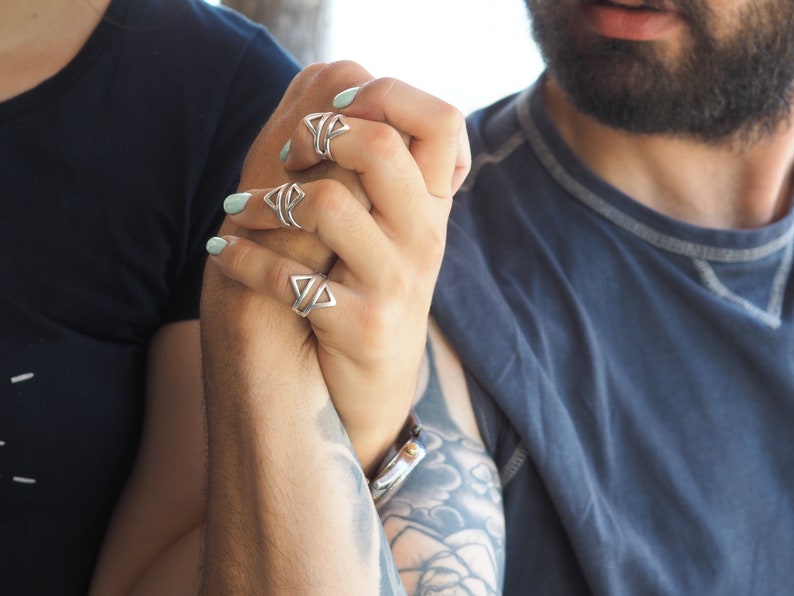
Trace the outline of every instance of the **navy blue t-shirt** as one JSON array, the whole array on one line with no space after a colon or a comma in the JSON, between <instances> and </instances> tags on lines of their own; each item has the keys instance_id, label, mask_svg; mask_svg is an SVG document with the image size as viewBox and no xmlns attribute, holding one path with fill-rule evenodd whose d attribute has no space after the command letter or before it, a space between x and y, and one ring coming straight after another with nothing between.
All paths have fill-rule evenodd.
<instances>
[{"instance_id":1,"label":"navy blue t-shirt","mask_svg":"<svg viewBox=\"0 0 794 596\"><path fill-rule=\"evenodd\" d=\"M203 245L220 224L222 198L235 188L245 151L278 102L297 68L262 28L225 9L214 8L199 0L112 0L106 16L75 59L58 74L29 91L0 104L0 237L3 249L0 259L0 594L85 594L108 518L136 453L144 401L145 356L152 333L165 323L196 318L205 253Z\"/></svg>"},{"instance_id":2,"label":"navy blue t-shirt","mask_svg":"<svg viewBox=\"0 0 794 596\"><path fill-rule=\"evenodd\" d=\"M794 213L758 230L718 230L689 225L654 212L595 176L567 146L548 117L541 93L529 91L475 114L469 121L474 159L470 177L454 201L446 251L432 312L459 355L468 375L482 434L500 469L507 522L505 594L704 595L782 595L794 592L794 288L791 274Z\"/></svg>"}]
</instances>

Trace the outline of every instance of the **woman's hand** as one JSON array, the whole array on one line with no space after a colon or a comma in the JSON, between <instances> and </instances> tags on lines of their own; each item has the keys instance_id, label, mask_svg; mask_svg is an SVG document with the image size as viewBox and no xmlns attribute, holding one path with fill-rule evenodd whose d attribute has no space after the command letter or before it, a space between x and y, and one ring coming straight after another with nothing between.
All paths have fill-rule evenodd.
<instances>
[{"instance_id":1,"label":"woman's hand","mask_svg":"<svg viewBox=\"0 0 794 596\"><path fill-rule=\"evenodd\" d=\"M402 593L399 569L361 471L376 468L406 419L424 349L429 305L443 250L450 199L468 165L468 146L461 142L464 121L456 110L396 81L371 79L361 68L349 63L312 67L298 77L247 157L240 189L255 189L246 200L233 200L220 236L210 243L213 264L207 267L202 304L203 359L207 410L209 476L202 581L206 593L341 593ZM355 86L363 87L349 106L336 105L351 129L329 140L324 132L316 137L321 151L331 148L335 163L315 153L314 138L302 118L331 110L335 94ZM276 157L289 138L292 145L284 165Z\"/></svg>"},{"instance_id":2,"label":"woman's hand","mask_svg":"<svg viewBox=\"0 0 794 596\"><path fill-rule=\"evenodd\" d=\"M455 108L396 80L381 79L368 81L358 90L346 91L335 104L350 129L330 140L337 168L324 167L324 175L353 172L358 176L339 179L326 178L282 188L280 200L276 186L249 191L250 196L233 200L222 241L216 241L213 260L228 277L272 300L268 315L280 320L292 318L295 322L293 339L313 348L335 407L366 471L373 472L403 425L412 400L425 342L430 301L443 254L447 219L452 195L464 178L469 165L463 118ZM301 120L293 129L285 167L291 178L321 162L309 127ZM328 87L343 79L369 76L347 63L320 68L309 83L297 81L302 97L328 96ZM336 307L314 308L306 313L310 326L300 326L300 320L291 309L299 293L318 270L328 275L328 290L318 293L318 305L335 297ZM271 230L284 226L282 221L296 223L318 243L297 240L302 233L294 230L253 234L249 231ZM245 163L249 171L257 169L256 149ZM306 293L309 301L323 280L315 276L317 284ZM302 194L306 194L289 211L284 207ZM262 332L261 341L272 341L272 334Z\"/></svg>"}]
</instances>

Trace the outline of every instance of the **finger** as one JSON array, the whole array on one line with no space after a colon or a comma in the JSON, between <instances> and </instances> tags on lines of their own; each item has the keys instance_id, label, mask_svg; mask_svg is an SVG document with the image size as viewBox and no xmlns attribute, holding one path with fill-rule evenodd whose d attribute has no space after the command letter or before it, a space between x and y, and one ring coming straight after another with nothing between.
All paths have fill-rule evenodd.
<instances>
[{"instance_id":1,"label":"finger","mask_svg":"<svg viewBox=\"0 0 794 596\"><path fill-rule=\"evenodd\" d=\"M327 110L333 105L333 100L340 90L360 86L374 79L373 75L359 64L348 60L342 60L328 63L315 63L307 67L295 77L285 93L282 104L292 110L296 108L303 109L303 114Z\"/></svg>"},{"instance_id":2,"label":"finger","mask_svg":"<svg viewBox=\"0 0 794 596\"><path fill-rule=\"evenodd\" d=\"M319 130L312 131L308 126L299 126L293 138L289 159L293 165L309 163L317 159L318 135L321 139L318 145L326 151L332 150L333 158L341 167L358 172L363 186L373 205L373 216L392 234L410 237L423 234L428 223L437 222L446 217L448 205L436 205L437 201L429 201L428 190L419 167L395 128L385 123L346 117L343 121L345 128L329 140L325 135L329 125L314 124Z\"/></svg>"},{"instance_id":3,"label":"finger","mask_svg":"<svg viewBox=\"0 0 794 596\"><path fill-rule=\"evenodd\" d=\"M243 168L243 187L257 187L263 185L263 180L258 179L257 173L260 168L256 167L264 159L270 159L276 155L293 133L296 122L309 113L326 110L332 103L333 98L340 90L351 86L360 85L372 79L372 75L359 65L350 61L340 61L328 64L317 63L307 66L295 76L286 90L279 104L266 124L267 135L258 135L245 161Z\"/></svg>"},{"instance_id":4,"label":"finger","mask_svg":"<svg viewBox=\"0 0 794 596\"><path fill-rule=\"evenodd\" d=\"M250 190L229 195L224 201L224 210L234 223L251 230L265 230L276 229L280 227L302 229L295 215L295 211L298 206L305 198L305 187L293 182L288 182L274 188Z\"/></svg>"},{"instance_id":5,"label":"finger","mask_svg":"<svg viewBox=\"0 0 794 596\"><path fill-rule=\"evenodd\" d=\"M405 346L414 344L414 351L420 352L426 334L416 332L413 320L417 313L407 314L404 300L397 300L392 294L363 294L318 272L314 272L297 262L268 252L255 244L246 245L245 239L225 237L228 244L224 251L210 259L224 275L263 296L273 299L285 316L305 318L309 321L325 353L332 353L354 362L374 364L388 354L394 358L405 356L399 353ZM429 301L428 296L426 308L419 313L422 325L426 324ZM398 282L395 287L403 291L406 284Z\"/></svg>"},{"instance_id":6,"label":"finger","mask_svg":"<svg viewBox=\"0 0 794 596\"><path fill-rule=\"evenodd\" d=\"M338 65L312 65L296 76L279 105L263 129L258 135L247 155L242 169L239 188L243 190L262 188L288 181L282 162L277 159L280 149L295 130L296 123L306 114L327 106L341 85L357 84L372 77L363 69L351 62ZM335 257L311 234L297 234L292 230L269 230L265 240L270 247L290 255L302 262L326 271ZM339 176L347 176L346 181L352 189L359 182L355 174L336 168ZM223 233L238 234L227 218ZM307 173L307 176L318 177L321 167ZM324 79L329 81L325 93L319 83ZM358 190L363 200L366 196L363 190ZM240 230L245 235L251 232ZM296 181L301 181L300 177L294 177Z\"/></svg>"},{"instance_id":7,"label":"finger","mask_svg":"<svg viewBox=\"0 0 794 596\"><path fill-rule=\"evenodd\" d=\"M333 251L347 266L356 279L369 285L381 283L381 278L389 273L381 264L387 261L390 251L390 243L369 213L341 182L331 179L325 179L302 184L291 183L272 189L250 191L248 199L243 210L229 216L232 222L244 228L256 230L267 230L280 225L291 227L299 226L305 231L317 235L322 243Z\"/></svg>"},{"instance_id":8,"label":"finger","mask_svg":"<svg viewBox=\"0 0 794 596\"><path fill-rule=\"evenodd\" d=\"M349 290L342 284L331 281L322 274L313 271L297 261L274 252L252 241L234 236L212 237L207 244L210 261L227 277L260 294L268 297L283 305L285 316L298 316L325 322L326 327L335 331L344 328L343 322L335 321L340 315L344 320L344 313L356 309L359 301L355 292ZM326 312L341 302L346 305L330 316Z\"/></svg>"},{"instance_id":9,"label":"finger","mask_svg":"<svg viewBox=\"0 0 794 596\"><path fill-rule=\"evenodd\" d=\"M344 114L370 120L387 122L402 132L412 137L410 150L424 175L428 189L436 196L445 197L455 192L462 182L471 165L471 155L467 136L465 132L465 119L459 110L452 105L396 79L383 78L369 81L356 93L348 92L337 109Z\"/></svg>"}]
</instances>

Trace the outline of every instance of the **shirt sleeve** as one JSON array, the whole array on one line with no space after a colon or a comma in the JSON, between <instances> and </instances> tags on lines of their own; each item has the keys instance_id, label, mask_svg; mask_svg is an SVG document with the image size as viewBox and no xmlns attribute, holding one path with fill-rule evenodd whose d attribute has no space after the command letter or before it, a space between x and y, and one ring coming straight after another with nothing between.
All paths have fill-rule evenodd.
<instances>
[{"instance_id":1,"label":"shirt sleeve","mask_svg":"<svg viewBox=\"0 0 794 596\"><path fill-rule=\"evenodd\" d=\"M207 257L205 246L207 239L216 233L223 219L222 204L223 198L236 190L243 161L251 144L278 104L289 83L298 71L298 66L270 36L262 27L244 48L229 86L224 108L218 119L214 138L191 205L189 229L187 234L184 267L171 296L163 317L164 324L198 317L199 303L203 272Z\"/></svg>"}]
</instances>

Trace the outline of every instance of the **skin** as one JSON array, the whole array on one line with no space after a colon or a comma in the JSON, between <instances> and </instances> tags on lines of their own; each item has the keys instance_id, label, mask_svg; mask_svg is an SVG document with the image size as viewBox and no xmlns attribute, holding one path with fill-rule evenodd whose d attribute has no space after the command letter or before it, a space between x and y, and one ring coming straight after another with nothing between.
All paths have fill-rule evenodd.
<instances>
[{"instance_id":1,"label":"skin","mask_svg":"<svg viewBox=\"0 0 794 596\"><path fill-rule=\"evenodd\" d=\"M30 89L57 73L75 57L102 17L111 0L10 0L0 3L0 101L6 100Z\"/></svg>"},{"instance_id":2,"label":"skin","mask_svg":"<svg viewBox=\"0 0 794 596\"><path fill-rule=\"evenodd\" d=\"M545 87L546 102L552 118L568 144L595 173L636 200L666 215L700 226L730 229L758 227L776 220L788 210L791 185L791 167L794 156L794 132L784 119L771 132L749 145L741 138L731 138L716 142L706 142L684 135L647 135L627 133L608 127L576 108L560 85L552 78ZM742 15L750 7L767 3L750 0L702 0L701 4L711 16L711 32L716 39L723 41L730 39L740 26ZM691 42L691 33L687 21L683 18L681 23L658 39L644 43L657 59L673 70L684 58ZM571 2L570 34L585 42L597 34L588 29ZM544 4L542 0L528 4Z\"/></svg>"},{"instance_id":3,"label":"skin","mask_svg":"<svg viewBox=\"0 0 794 596\"><path fill-rule=\"evenodd\" d=\"M684 139L666 137L629 135L604 126L573 107L555 81L550 81L545 91L552 118L565 139L577 155L599 176L639 202L665 215L696 225L713 228L736 229L759 227L779 219L788 209L791 191L791 168L794 157L794 136L788 126L782 125L779 134L764 140L751 148L740 151L730 147L710 146ZM607 153L602 150L605 146L611 147Z\"/></svg>"},{"instance_id":4,"label":"skin","mask_svg":"<svg viewBox=\"0 0 794 596\"><path fill-rule=\"evenodd\" d=\"M312 192L325 197L313 216L309 200L295 211L308 233L298 240L294 231L247 232L276 225L247 212L223 227L231 243L208 271L204 310L204 352L210 444L208 520L203 553L204 593L378 593L421 592L423 574L437 555L455 543L451 529L422 526L419 535L441 537L429 551L403 546L404 510L448 506L459 511L467 527L498 529L477 539L484 559L465 565L470 571L481 564L493 570L474 593L499 593L503 539L500 501L453 493L442 501L425 487L435 479L416 474L379 516L370 505L364 483L365 473L374 469L402 423L408 404L415 398L429 434L439 441L435 452L456 463L453 470L465 486L483 466L493 472L493 464L483 450L457 358L431 324L429 328L436 357L435 369L424 360L426 311L440 248L438 233L429 245L434 265L396 285L404 294L395 296L391 273L406 271L428 247L403 236L408 228L394 221L370 184L376 223L387 238L401 241L391 245L372 232L387 263L388 275L343 261L332 277L337 295L350 305L377 304L390 316L379 317L381 337L354 306L312 312L308 322L291 314L288 277L295 272L329 271L336 262L330 247L333 230L319 231L331 212L353 213L353 197L319 184ZM755 227L773 221L788 208L792 153L791 131L784 125L751 146L730 143L706 144L688 138L620 133L579 111L552 77L544 91L552 118L573 150L601 177L655 210L697 225L727 228ZM195 377L189 374L178 392L164 387L163 411L152 408L141 459L113 526L97 576L94 593L128 593L134 584L141 593L196 593L202 503L199 497L204 475L191 473L179 491L164 491L162 479L178 477L204 441L197 409ZM308 113L327 110L335 92L370 80L366 73L349 64L308 70L252 150L240 190L267 189L296 176L297 170L314 165L299 118ZM447 199L459 182L460 162L455 134L444 134L446 149L426 143L419 131L405 129L399 140L408 140L417 172L407 159L387 174L422 191L416 176L421 176L427 201ZM377 129L376 153L390 158L367 164L345 154L345 136L334 141L335 154L343 165L365 175L370 167L384 167L403 150L393 134ZM400 334L402 348L387 343L390 322L409 297L421 296ZM388 122L379 103L362 95L345 112L352 117ZM727 32L744 2L712 0L706 2ZM174 353L168 335L196 336L191 325L160 333L152 353ZM664 39L666 55L674 61L686 48L686 26ZM295 145L288 161L289 176L273 158L289 136ZM416 212L436 233L446 215L424 210L420 199ZM357 177L347 176L343 184L367 205ZM351 347L374 346L367 359L357 358ZM265 242L273 253L262 253L246 239ZM429 170L440 154L445 162L437 176ZM441 395L424 392L434 379L441 385ZM182 366L163 359L161 371ZM470 450L461 452L464 437L472 441ZM338 324L331 313L352 326ZM458 577L459 589L469 577ZM175 458L162 458L171 449Z\"/></svg>"},{"instance_id":5,"label":"skin","mask_svg":"<svg viewBox=\"0 0 794 596\"><path fill-rule=\"evenodd\" d=\"M187 321L166 326L155 335L148 356L147 400L143 434L137 459L108 530L92 583L91 594L103 595L120 594L196 594L198 587L200 528L204 509L202 496L206 479L203 453L205 446L198 321Z\"/></svg>"},{"instance_id":6,"label":"skin","mask_svg":"<svg viewBox=\"0 0 794 596\"><path fill-rule=\"evenodd\" d=\"M151 370L153 383L138 460L108 533L94 579L91 594L196 594L203 569L203 593L266 593L319 591L372 594L378 585L389 593L401 593L400 571L404 568L414 586L438 579L432 570L439 553L461 548L462 528L412 524L412 532L432 538L421 559L401 545L402 559L390 555L390 542L399 540L408 521L397 510L385 532L366 489L363 471L376 469L400 428L415 393L425 395L417 378L424 351L430 291L439 264L449 197L468 169L468 155L461 143L461 114L423 94L412 103L428 100L428 114L446 123L449 134L426 134L422 129L411 130L414 155L407 155L404 136L387 127L377 151L361 150L346 158L343 142L334 146L340 160L351 159L366 182L364 156L400 151L405 156L400 169L419 182L418 164L426 154L434 163L441 150L447 155L442 176L430 174L416 187L431 210L426 234L415 235L424 242L404 251L380 240L384 257L396 263L404 257L425 266L405 269L405 291L425 296L411 317L397 364L387 376L370 369L385 353L364 361L347 357L352 344L371 355L396 348L364 332L374 319L361 320L346 345L326 345L326 370L338 371L332 396L324 382L308 324L283 307L237 285L213 301L212 280L225 284L221 277L208 271L204 329L210 459L208 488L204 465L205 438L199 388L186 383L174 371L195 372L199 359L194 348L154 339ZM459 411L452 421L440 415L445 434L436 435L437 457L448 453L454 464L444 469L460 476L462 489L426 502L426 509L453 506L470 526L482 528L469 542L479 546L492 571L483 578L468 571L458 581L483 585L482 593L497 593L500 577L503 529L499 488L494 485L485 498L468 495L467 474L480 484L498 477L481 444L465 391L452 393L463 402L446 404L446 394L433 394L421 411L431 433L435 411ZM323 108L311 70L298 79L279 110L251 150L243 175L244 185L285 176L275 155L306 112ZM331 266L335 258L320 238L346 251L329 239L340 233L330 228L329 235L275 231L253 236L268 244L275 253L301 262L310 271ZM328 209L370 204L358 186L359 175L347 177L346 185L357 191L361 204L338 181L329 187L345 201L324 203ZM370 301L393 277L395 267L380 270L381 282L364 272L360 289ZM356 416L372 420L372 394L381 396L382 425L363 425L356 433ZM350 64L331 69L341 82L370 76ZM237 240L224 255L239 264L246 262L244 240ZM301 159L301 140L296 134L290 162L301 169L315 164ZM317 486L340 486L338 491L322 494L323 508L314 503ZM390 295L381 304L393 313L407 302ZM358 272L344 262L334 269L352 282ZM180 330L195 343L196 325L186 323ZM378 121L381 108L373 107L360 114ZM267 337L266 352L246 340ZM311 226L312 212L296 211L306 226ZM360 236L369 251L378 235ZM317 519L293 519L308 511L317 511ZM453 362L439 347L439 364ZM417 564L424 559L427 572L417 576ZM300 378L305 382L285 390L288 381ZM346 433L335 405L352 429ZM409 217L409 231L415 233L416 216ZM296 483L295 470L305 471L307 476ZM393 185L390 170L380 184ZM427 190L435 180L439 198ZM280 363L269 368L264 376L261 363ZM416 497L411 504L417 508L426 501ZM380 103L376 85L372 105ZM323 562L316 567L302 562L314 560ZM383 320L400 321L394 313ZM328 453L337 465L328 467ZM326 331L338 337L339 328ZM401 490L409 496L410 483ZM486 565L470 561L472 568Z\"/></svg>"},{"instance_id":7,"label":"skin","mask_svg":"<svg viewBox=\"0 0 794 596\"><path fill-rule=\"evenodd\" d=\"M308 338L316 334L319 360L335 403L365 470L378 465L399 431L414 393L416 372L423 353L431 291L440 263L451 191L460 183L468 165L468 144L460 145L462 120L457 110L445 105L452 132L439 139L424 121L411 137L411 154L400 164L395 157L405 152L404 139L382 124L370 121L384 119L383 110L390 110L390 118L405 121L414 115L396 100L395 82L383 81L365 88L356 104L362 117L351 121L360 137L372 139L371 144L388 158L376 163L377 153L348 134L333 140L339 166L359 174L348 182L362 206L346 199L347 190L330 179L303 185L307 197L294 212L308 234L272 232L253 238L295 258L291 261L258 259L275 255L259 251L256 243L229 237L232 244L222 260L215 261L222 267L231 258L238 270L251 264L245 275L263 280L256 289L280 288L273 298L290 305L295 299L288 279L271 279L279 275L328 271L344 315L340 317L339 309L314 311L303 329ZM255 191L244 213L230 217L225 230L266 229L280 226L273 212L261 201L267 189ZM318 159L311 148L311 136L301 122L292 140L292 149L285 165L292 170L290 178L301 179L300 171L317 165ZM369 200L357 183L388 189L396 176L401 176L402 191L391 203L384 200L367 215ZM294 96L323 77L357 67L341 64L314 73L310 70L296 81L283 103L302 105ZM247 164L257 163L257 177L261 175L263 163L272 162L273 135L262 135L251 150ZM423 181L412 182L407 176L418 178L417 163L423 159L452 174L440 176L431 170ZM417 92L411 92L427 104L423 111L438 120L441 102ZM400 245L388 236L412 236L413 245ZM392 289L402 285L402 292L422 299L406 301ZM400 362L385 376L382 361ZM324 213L317 214L306 207L320 202ZM428 225L422 225L426 208L433 208ZM384 397L375 408L370 396L375 393ZM241 188L254 186L244 177ZM392 403L401 404L394 410L383 405ZM289 114L305 113L293 107ZM286 247L279 238L290 238ZM360 244L349 246L352 237ZM327 225L329 221L339 222L338 226ZM360 77L370 77L362 70Z\"/></svg>"},{"instance_id":8,"label":"skin","mask_svg":"<svg viewBox=\"0 0 794 596\"><path fill-rule=\"evenodd\" d=\"M339 257L328 273L339 304L335 308L312 311L307 321L294 316L288 275L312 272L317 251L274 249L273 231L250 233L244 227L267 230L279 225L274 213L262 206L261 196L286 176L264 156L276 154L284 140L278 122L299 120L290 131L292 146L286 165L293 180L298 170L318 163L300 116L329 108L334 92L368 80L369 75L353 64L314 66L297 78L274 119L253 148L244 172L241 189L265 188L255 193L244 212L229 219L220 233L229 243L206 271L202 323L209 438L209 492L203 562L203 593L419 593L440 582L449 590L471 589L473 593L498 594L503 563L504 522L496 470L479 437L460 368L446 343L432 330L435 360L424 360L429 302L440 262L450 198L468 167L468 152L459 145L464 124L457 110L393 80L368 82L346 112L352 129L332 142L338 166L355 172L373 207L368 212L345 187L325 181L303 185L308 196L295 210L296 219ZM457 479L445 494L426 490L431 477L415 475L379 513L374 510L364 476L380 460L367 457L368 436L385 437L390 445L413 399L434 443L433 457ZM438 508L458 511L460 524L446 527L432 512ZM464 543L478 555L468 558L453 555ZM439 572L454 561L455 573ZM479 492L477 483L485 482L490 490ZM267 241L267 249L252 240Z\"/></svg>"},{"instance_id":9,"label":"skin","mask_svg":"<svg viewBox=\"0 0 794 596\"><path fill-rule=\"evenodd\" d=\"M199 326L196 320L165 325L153 337L148 357L146 424L142 449L127 489L111 524L91 592L105 595L134 593L135 582L141 594L195 594L197 589L198 531L203 509L201 494L204 483L202 389L199 361ZM6 0L0 4L0 102L27 91L56 74L75 57L99 22L110 0Z\"/></svg>"},{"instance_id":10,"label":"skin","mask_svg":"<svg viewBox=\"0 0 794 596\"><path fill-rule=\"evenodd\" d=\"M207 586L281 592L313 592L378 593L378 581L393 577L396 568L408 593L422 593L424 587L412 571L427 564L434 556L421 552L418 564L407 563L419 540L402 549L398 537L407 526L391 531L397 510L422 520L417 511L443 492L437 477L416 474L380 518L394 559L387 557L384 543L378 548L371 519L353 524L342 502L354 502L356 509L366 507L360 479L348 458L347 474L343 465L318 468L317 447L330 451L344 444L344 435L324 427L334 418L321 408L330 399L343 418L348 392L357 388L345 384L356 375L334 377L334 371L322 367L302 340L286 353L288 363L300 358L294 374L283 374L277 388L250 370L269 357L285 362L284 345L307 336L284 317L290 297L283 278L257 274L271 266L279 271L284 264L278 257L232 239L228 249L212 262L228 277L260 295L238 300L241 290L233 284L222 287L210 271L206 297L210 302L231 296L235 312L231 324L254 301L262 300L256 310L263 319L270 319L270 335L278 337L279 356L257 335L238 326L223 351L230 359L206 353L209 402L221 403L215 416L221 420L229 405L247 404L252 391L269 405L248 410L239 425L218 425L215 440L221 452L234 451L228 462L259 456L255 470L270 477L270 486L290 485L290 495L269 495L266 482L245 493L240 487L257 481L248 476L225 479L240 492L232 500L232 514L217 521L221 530L246 531L247 547L239 545L228 558L212 568L211 556L207 555ZM579 110L552 75L543 90L550 115L568 144L596 174L652 209L691 224L726 229L758 227L778 219L789 208L790 176L794 139L785 119L750 143L745 136L710 142L683 134L631 134L611 128ZM456 436L469 436L481 446L475 429L459 422L456 413L468 418L471 407L457 357L431 324L431 344L439 349L444 365L435 367L426 362L431 387L435 380L443 387L435 408L429 394L417 404L432 432L446 438L441 452L452 461ZM272 443L248 421L252 415L267 417L265 409L284 407L283 413L316 400L311 411L289 417L286 425L300 430L301 440L290 443L291 469L271 470L279 465L267 457L268 448L277 453L290 438L283 428L269 427L267 431L280 434ZM664 37L647 43L658 56L672 65L686 54L690 39L685 21L665 31ZM743 11L753 1L705 0L701 3L718 18L712 22L719 37L731 36ZM470 527L481 527L491 513L504 524L499 503L489 511L482 500L474 509L466 509L462 497L445 504L460 510ZM478 559L478 565L492 559L495 581L477 585L473 593L499 592L502 557ZM374 559L387 563L354 584L345 577L357 564L346 555L359 549L359 568L372 572ZM234 219L235 225L257 229L278 224L249 212ZM470 479L476 463L493 462L483 452L480 459L464 457L465 463L455 468L460 477ZM333 309L310 316L312 328L320 330L313 340L322 341L322 318L348 315ZM315 81L320 95L345 88L333 78ZM303 490L311 491L328 480L334 488L319 498L306 497ZM571 12L571 35L593 36ZM235 516L249 520L257 510L259 527L233 525ZM309 155L299 148L287 167L296 166ZM205 336L212 351L221 332L219 327ZM401 402L397 394L377 404L387 409ZM500 539L492 537L481 542L499 553ZM219 304L209 304L207 322L219 316ZM304 210L303 216L311 229L326 217L315 220ZM369 528L350 541L350 528ZM301 566L291 565L290 557L301 555ZM342 153L338 154L341 166L359 168L346 163ZM336 390L324 396L321 383ZM438 528L424 528L422 534L429 537ZM380 593L400 592L391 584ZM299 507L288 507L291 499L298 499ZM256 545L256 557L250 557L251 545ZM256 451L240 444L261 446ZM455 422L447 435L445 424ZM578 3L565 3L573 11ZM293 534L281 542L283 532ZM453 589L463 589L461 580ZM211 551L220 557L224 550ZM310 545L301 550L304 539ZM340 492L345 498L334 500Z\"/></svg>"}]
</instances>

